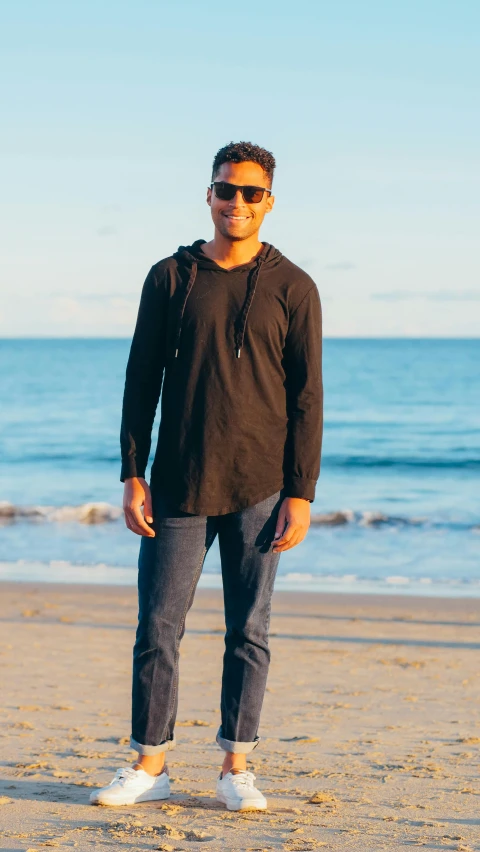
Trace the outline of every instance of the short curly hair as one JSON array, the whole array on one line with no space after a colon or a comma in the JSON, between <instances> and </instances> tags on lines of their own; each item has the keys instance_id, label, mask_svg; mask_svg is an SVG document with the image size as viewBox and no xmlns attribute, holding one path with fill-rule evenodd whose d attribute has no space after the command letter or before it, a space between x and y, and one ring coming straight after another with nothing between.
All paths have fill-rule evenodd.
<instances>
[{"instance_id":1,"label":"short curly hair","mask_svg":"<svg viewBox=\"0 0 480 852\"><path fill-rule=\"evenodd\" d=\"M230 142L219 150L216 154L213 162L212 173L212 182L218 174L221 165L227 163L254 162L261 166L268 179L270 186L272 183L276 162L272 153L259 146L249 142Z\"/></svg>"}]
</instances>

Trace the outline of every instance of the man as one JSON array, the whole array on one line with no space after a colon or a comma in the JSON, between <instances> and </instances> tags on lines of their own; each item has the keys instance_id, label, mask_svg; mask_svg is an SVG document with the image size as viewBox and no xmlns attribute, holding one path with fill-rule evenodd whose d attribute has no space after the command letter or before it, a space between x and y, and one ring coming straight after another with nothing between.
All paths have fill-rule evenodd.
<instances>
[{"instance_id":1,"label":"man","mask_svg":"<svg viewBox=\"0 0 480 852\"><path fill-rule=\"evenodd\" d=\"M207 200L215 227L212 241L199 240L154 265L145 280L126 372L121 431L123 505L127 527L141 537L139 560L139 617L133 656L132 720L131 746L139 753L135 765L118 770L111 784L91 794L91 803L119 805L169 797L169 782L164 753L175 745L174 728L177 708L179 647L205 557L218 533L223 579L226 628L221 700L221 724L215 740L226 753L217 786L217 798L231 810L266 807L266 799L254 785L255 776L247 770L247 754L258 745L258 727L269 665L268 628L275 573L281 553L299 544L307 533L320 465L322 430L321 306L317 288L310 277L258 236L264 217L275 206L272 185L275 161L271 152L246 142L226 145L216 154ZM162 386L161 421L149 486L145 479L154 418Z\"/></svg>"}]
</instances>

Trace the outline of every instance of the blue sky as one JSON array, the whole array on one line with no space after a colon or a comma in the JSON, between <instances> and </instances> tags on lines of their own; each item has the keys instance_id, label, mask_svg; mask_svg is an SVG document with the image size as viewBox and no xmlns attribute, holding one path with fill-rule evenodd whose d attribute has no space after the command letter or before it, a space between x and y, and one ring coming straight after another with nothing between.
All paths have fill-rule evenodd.
<instances>
[{"instance_id":1,"label":"blue sky","mask_svg":"<svg viewBox=\"0 0 480 852\"><path fill-rule=\"evenodd\" d=\"M312 275L322 296L326 336L478 336L480 332L480 264L478 246L480 202L480 3L416 0L397 2L273 2L232 4L215 2L84 2L76 4L17 2L4 9L0 40L3 127L0 145L2 167L0 336L131 336L141 287L150 266L182 244L211 236L211 219L204 199L214 152L229 140L248 139L271 149L277 158L276 205L261 234Z\"/></svg>"}]
</instances>

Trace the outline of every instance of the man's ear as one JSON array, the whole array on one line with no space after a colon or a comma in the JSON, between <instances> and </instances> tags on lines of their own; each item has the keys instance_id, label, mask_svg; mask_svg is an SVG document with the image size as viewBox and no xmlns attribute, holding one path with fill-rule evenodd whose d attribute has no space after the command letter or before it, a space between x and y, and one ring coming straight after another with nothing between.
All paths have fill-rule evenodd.
<instances>
[{"instance_id":1,"label":"man's ear","mask_svg":"<svg viewBox=\"0 0 480 852\"><path fill-rule=\"evenodd\" d=\"M207 191L206 201L209 206L211 206L212 190L210 186L209 188L208 186Z\"/></svg>"},{"instance_id":2,"label":"man's ear","mask_svg":"<svg viewBox=\"0 0 480 852\"><path fill-rule=\"evenodd\" d=\"M275 201L275 196L271 195L267 197L266 209L266 213L270 213L273 208Z\"/></svg>"}]
</instances>

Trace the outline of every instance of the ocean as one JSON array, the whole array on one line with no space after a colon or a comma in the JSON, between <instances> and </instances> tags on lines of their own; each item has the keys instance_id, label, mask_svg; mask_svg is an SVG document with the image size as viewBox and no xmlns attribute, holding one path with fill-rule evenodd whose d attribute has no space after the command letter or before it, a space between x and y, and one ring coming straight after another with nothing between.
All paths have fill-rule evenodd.
<instances>
[{"instance_id":1,"label":"ocean","mask_svg":"<svg viewBox=\"0 0 480 852\"><path fill-rule=\"evenodd\" d=\"M281 555L276 588L464 596L480 596L480 339L325 339L324 346L325 423L322 465L308 536L300 545ZM4 339L0 341L0 579L135 584L140 539L125 527L122 508L123 485L120 481L119 431L123 389L130 339ZM219 550L215 541L205 562L201 584L214 586L220 583ZM159 406L153 432L152 457L158 428Z\"/></svg>"}]
</instances>

